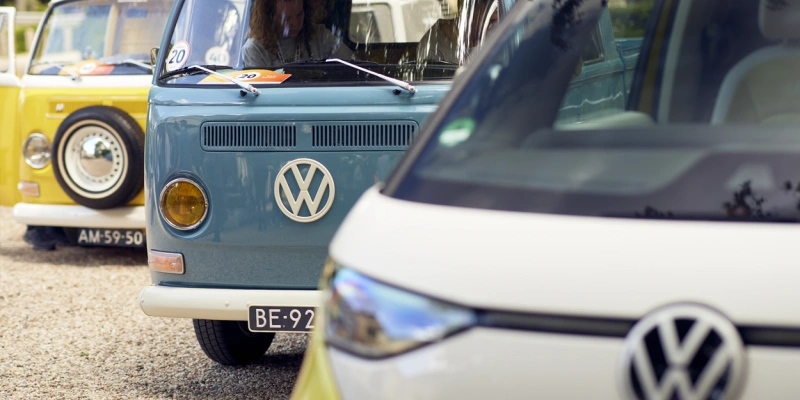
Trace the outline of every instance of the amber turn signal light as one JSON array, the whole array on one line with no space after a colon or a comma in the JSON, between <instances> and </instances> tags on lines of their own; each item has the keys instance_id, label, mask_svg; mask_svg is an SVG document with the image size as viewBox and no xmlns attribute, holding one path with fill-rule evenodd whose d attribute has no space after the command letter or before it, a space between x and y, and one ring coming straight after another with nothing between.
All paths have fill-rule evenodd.
<instances>
[{"instance_id":1,"label":"amber turn signal light","mask_svg":"<svg viewBox=\"0 0 800 400\"><path fill-rule=\"evenodd\" d=\"M184 274L184 269L183 256L179 253L172 253L156 251L148 251L148 265L151 270L159 272L178 274Z\"/></svg>"}]
</instances>

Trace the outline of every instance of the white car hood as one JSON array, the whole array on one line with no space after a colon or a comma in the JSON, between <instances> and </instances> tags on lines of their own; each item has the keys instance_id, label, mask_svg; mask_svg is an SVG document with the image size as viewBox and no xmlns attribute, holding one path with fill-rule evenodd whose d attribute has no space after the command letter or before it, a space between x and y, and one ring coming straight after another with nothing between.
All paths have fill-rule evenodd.
<instances>
[{"instance_id":1,"label":"white car hood","mask_svg":"<svg viewBox=\"0 0 800 400\"><path fill-rule=\"evenodd\" d=\"M676 302L696 302L715 308L738 324L800 326L800 262L795 258L800 240L800 225L773 223L700 222L582 217L495 211L432 205L392 199L372 188L362 197L341 225L330 246L331 256L339 263L385 283L463 305L477 308L565 315L637 319L657 307Z\"/></svg>"}]
</instances>

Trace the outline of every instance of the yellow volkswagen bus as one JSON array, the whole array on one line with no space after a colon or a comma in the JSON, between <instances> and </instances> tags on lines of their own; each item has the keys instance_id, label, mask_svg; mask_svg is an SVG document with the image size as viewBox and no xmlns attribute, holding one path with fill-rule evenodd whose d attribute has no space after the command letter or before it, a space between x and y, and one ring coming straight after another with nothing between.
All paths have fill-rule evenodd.
<instances>
[{"instance_id":1,"label":"yellow volkswagen bus","mask_svg":"<svg viewBox=\"0 0 800 400\"><path fill-rule=\"evenodd\" d=\"M2 205L14 204L13 215L16 221L30 226L24 239L38 248L53 249L56 243L98 246L123 246L144 247L143 166L144 125L147 111L147 96L152 80L150 50L159 45L173 0L54 0L50 4L37 31L28 66L18 81L7 76L0 80L3 118L0 122L3 155ZM11 26L14 14L8 10L2 12L6 26ZM13 48L8 53L10 68L13 72Z\"/></svg>"}]
</instances>

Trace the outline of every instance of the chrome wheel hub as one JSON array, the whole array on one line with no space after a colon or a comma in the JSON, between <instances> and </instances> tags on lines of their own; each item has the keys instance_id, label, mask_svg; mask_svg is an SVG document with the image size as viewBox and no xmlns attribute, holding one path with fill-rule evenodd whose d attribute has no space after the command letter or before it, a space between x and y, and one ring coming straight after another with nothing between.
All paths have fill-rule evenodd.
<instances>
[{"instance_id":1,"label":"chrome wheel hub","mask_svg":"<svg viewBox=\"0 0 800 400\"><path fill-rule=\"evenodd\" d=\"M64 168L68 179L84 191L97 193L106 191L114 187L121 179L127 165L125 158L124 146L116 135L103 127L91 125L82 127L75 131L68 139L64 149Z\"/></svg>"},{"instance_id":2,"label":"chrome wheel hub","mask_svg":"<svg viewBox=\"0 0 800 400\"><path fill-rule=\"evenodd\" d=\"M86 139L81 146L80 161L83 170L90 176L97 178L102 178L112 173L114 163L111 144L99 137L93 136Z\"/></svg>"}]
</instances>

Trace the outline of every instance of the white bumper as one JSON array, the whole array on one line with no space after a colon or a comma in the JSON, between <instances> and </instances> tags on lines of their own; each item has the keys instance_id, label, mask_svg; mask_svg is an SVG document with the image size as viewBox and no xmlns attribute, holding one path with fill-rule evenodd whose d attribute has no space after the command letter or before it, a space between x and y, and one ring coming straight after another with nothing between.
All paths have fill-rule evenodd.
<instances>
[{"instance_id":1,"label":"white bumper","mask_svg":"<svg viewBox=\"0 0 800 400\"><path fill-rule=\"evenodd\" d=\"M374 361L359 358L329 347L328 352L331 365L342 399L393 399L397 398L432 399L621 399L619 360L623 339L478 328L400 356ZM740 399L796 399L800 390L800 380L795 377L800 369L800 349L747 346L745 381Z\"/></svg>"},{"instance_id":2,"label":"white bumper","mask_svg":"<svg viewBox=\"0 0 800 400\"><path fill-rule=\"evenodd\" d=\"M321 292L317 290L255 290L169 287L152 285L144 288L138 296L138 302L145 314L154 317L187 318L215 320L228 320L247 321L249 305L291 306L306 307L320 307L322 298Z\"/></svg>"},{"instance_id":3,"label":"white bumper","mask_svg":"<svg viewBox=\"0 0 800 400\"><path fill-rule=\"evenodd\" d=\"M13 207L13 217L16 222L27 225L40 226L74 227L87 228L145 229L145 206L123 207L105 210L98 210L76 205L55 205L19 203Z\"/></svg>"}]
</instances>

